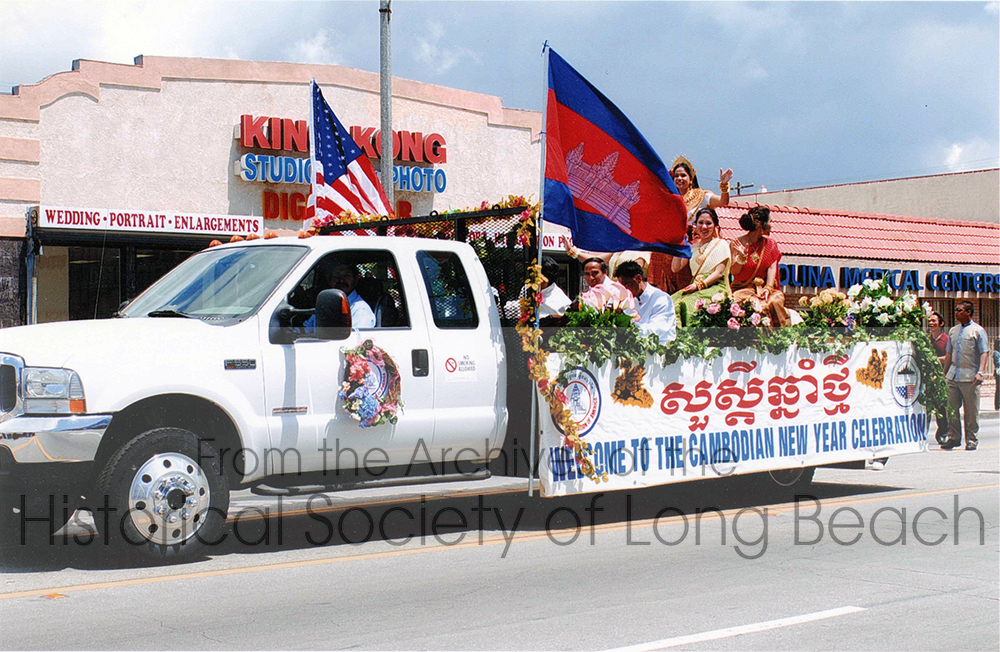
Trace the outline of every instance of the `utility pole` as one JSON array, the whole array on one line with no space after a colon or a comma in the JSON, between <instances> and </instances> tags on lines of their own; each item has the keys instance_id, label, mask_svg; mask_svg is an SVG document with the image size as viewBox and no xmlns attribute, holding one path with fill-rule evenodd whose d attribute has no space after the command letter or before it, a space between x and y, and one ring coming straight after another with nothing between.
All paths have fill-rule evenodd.
<instances>
[{"instance_id":1,"label":"utility pole","mask_svg":"<svg viewBox=\"0 0 1000 652\"><path fill-rule=\"evenodd\" d=\"M737 192L736 193L738 196L742 194L742 189L749 189L754 187L754 184L742 184L741 182L737 182L735 187Z\"/></svg>"},{"instance_id":2,"label":"utility pole","mask_svg":"<svg viewBox=\"0 0 1000 652\"><path fill-rule=\"evenodd\" d=\"M389 209L395 211L394 190L392 179L393 167L393 142L392 119L392 74L391 51L391 28L390 24L391 12L391 0L380 0L380 22L381 26L380 45L380 109L381 151L380 162L381 182L389 203Z\"/></svg>"}]
</instances>

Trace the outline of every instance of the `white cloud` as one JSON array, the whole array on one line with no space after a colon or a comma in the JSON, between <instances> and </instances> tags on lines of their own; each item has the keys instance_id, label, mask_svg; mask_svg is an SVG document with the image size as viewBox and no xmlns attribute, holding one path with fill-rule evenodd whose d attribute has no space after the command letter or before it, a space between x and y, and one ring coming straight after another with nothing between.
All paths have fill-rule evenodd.
<instances>
[{"instance_id":1,"label":"white cloud","mask_svg":"<svg viewBox=\"0 0 1000 652\"><path fill-rule=\"evenodd\" d=\"M302 63L341 64L342 59L335 48L329 33L326 29L320 29L310 38L298 40L285 51L290 61Z\"/></svg>"},{"instance_id":2,"label":"white cloud","mask_svg":"<svg viewBox=\"0 0 1000 652\"><path fill-rule=\"evenodd\" d=\"M459 47L453 48L443 47L440 43L445 34L443 26L435 21L426 21L425 26L425 36L417 37L417 47L413 57L420 63L433 75L439 75L453 68L464 59L470 59L476 62L480 61L479 56L471 50Z\"/></svg>"},{"instance_id":3,"label":"white cloud","mask_svg":"<svg viewBox=\"0 0 1000 652\"><path fill-rule=\"evenodd\" d=\"M987 2L984 6L984 10L988 13L995 15L1000 15L1000 2Z\"/></svg>"},{"instance_id":4,"label":"white cloud","mask_svg":"<svg viewBox=\"0 0 1000 652\"><path fill-rule=\"evenodd\" d=\"M942 163L948 170L953 172L994 167L998 166L998 152L997 143L980 138L974 138L968 141L959 143L953 143L944 148Z\"/></svg>"},{"instance_id":5,"label":"white cloud","mask_svg":"<svg viewBox=\"0 0 1000 652\"><path fill-rule=\"evenodd\" d=\"M739 36L746 36L772 32L780 32L784 40L796 39L802 35L803 25L791 15L791 6L785 3L695 2L690 5L691 11L712 19L726 31Z\"/></svg>"}]
</instances>

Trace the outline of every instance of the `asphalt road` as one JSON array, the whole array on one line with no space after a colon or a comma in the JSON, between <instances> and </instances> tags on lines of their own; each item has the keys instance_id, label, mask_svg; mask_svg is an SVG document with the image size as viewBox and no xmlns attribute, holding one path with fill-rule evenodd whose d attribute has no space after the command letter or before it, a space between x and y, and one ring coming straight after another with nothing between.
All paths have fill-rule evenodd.
<instances>
[{"instance_id":1,"label":"asphalt road","mask_svg":"<svg viewBox=\"0 0 1000 652\"><path fill-rule=\"evenodd\" d=\"M665 648L764 650L996 650L1000 646L998 524L1000 517L998 425L996 418L983 421L979 451L938 451L893 458L884 471L819 469L808 496L797 500L772 490L760 479L731 479L565 499L528 498L524 492L442 495L410 488L400 502L354 500L313 518L292 513L240 522L240 539L232 535L204 561L168 567L136 567L108 557L103 547L68 542L13 556L5 550L0 598L0 646L4 649L315 649L652 650ZM443 535L430 534L435 515Z\"/></svg>"}]
</instances>

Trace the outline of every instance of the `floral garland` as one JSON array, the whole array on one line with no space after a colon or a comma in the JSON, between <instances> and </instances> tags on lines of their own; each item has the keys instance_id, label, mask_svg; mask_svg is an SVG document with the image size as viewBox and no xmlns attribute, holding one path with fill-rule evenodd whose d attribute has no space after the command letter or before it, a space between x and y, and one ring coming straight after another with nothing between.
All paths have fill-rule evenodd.
<instances>
[{"instance_id":1,"label":"floral garland","mask_svg":"<svg viewBox=\"0 0 1000 652\"><path fill-rule=\"evenodd\" d=\"M563 433L563 445L573 453L575 461L581 473L595 482L608 481L607 472L598 473L591 458L593 450L590 444L582 440L570 413L566 406L568 402L563 386L558 382L551 381L546 365L548 353L541 345L542 330L534 327L535 317L534 305L541 302L540 294L542 278L541 267L534 258L528 269L525 287L528 291L521 301L521 316L515 328L521 338L522 348L528 355L528 375L547 402L552 417ZM534 304L530 296L535 298Z\"/></svg>"},{"instance_id":2,"label":"floral garland","mask_svg":"<svg viewBox=\"0 0 1000 652\"><path fill-rule=\"evenodd\" d=\"M485 211L494 208L525 208L518 217L517 238L518 244L525 246L530 242L530 234L534 227L540 207L537 202L532 203L531 198L517 195L511 195L494 204L483 201L477 208L470 207L462 209L450 209L440 214L442 216L465 212ZM299 232L299 238L306 238L319 234L321 228L332 225L349 224L366 224L377 223L392 226L392 216L365 214L358 214L346 210L334 215L313 218L310 228ZM394 235L403 236L437 237L443 234L454 236L448 229L442 229L431 224L417 224L399 227ZM471 219L472 224L494 219L490 217Z\"/></svg>"},{"instance_id":3,"label":"floral garland","mask_svg":"<svg viewBox=\"0 0 1000 652\"><path fill-rule=\"evenodd\" d=\"M397 423L399 410L404 405L400 398L401 390L400 375L396 364L386 352L374 344L371 339L367 339L354 349L341 349L345 355L345 372L338 396L343 403L343 408L356 420L360 421L360 428L373 427L387 422L393 424Z\"/></svg>"}]
</instances>

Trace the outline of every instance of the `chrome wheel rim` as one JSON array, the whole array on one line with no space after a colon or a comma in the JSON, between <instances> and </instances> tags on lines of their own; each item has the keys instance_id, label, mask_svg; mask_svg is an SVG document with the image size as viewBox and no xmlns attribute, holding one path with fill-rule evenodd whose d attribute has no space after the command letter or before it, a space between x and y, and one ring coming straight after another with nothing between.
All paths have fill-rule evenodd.
<instances>
[{"instance_id":1,"label":"chrome wheel rim","mask_svg":"<svg viewBox=\"0 0 1000 652\"><path fill-rule=\"evenodd\" d=\"M194 536L204 523L210 503L211 494L207 478L203 470L194 460L180 453L166 453L153 456L138 469L131 482L128 503L131 521L143 538L158 544L169 545L182 543Z\"/></svg>"},{"instance_id":2,"label":"chrome wheel rim","mask_svg":"<svg viewBox=\"0 0 1000 652\"><path fill-rule=\"evenodd\" d=\"M805 471L805 466L800 468L776 470L769 471L770 476L774 482L781 486L787 487L796 484L802 477Z\"/></svg>"}]
</instances>

